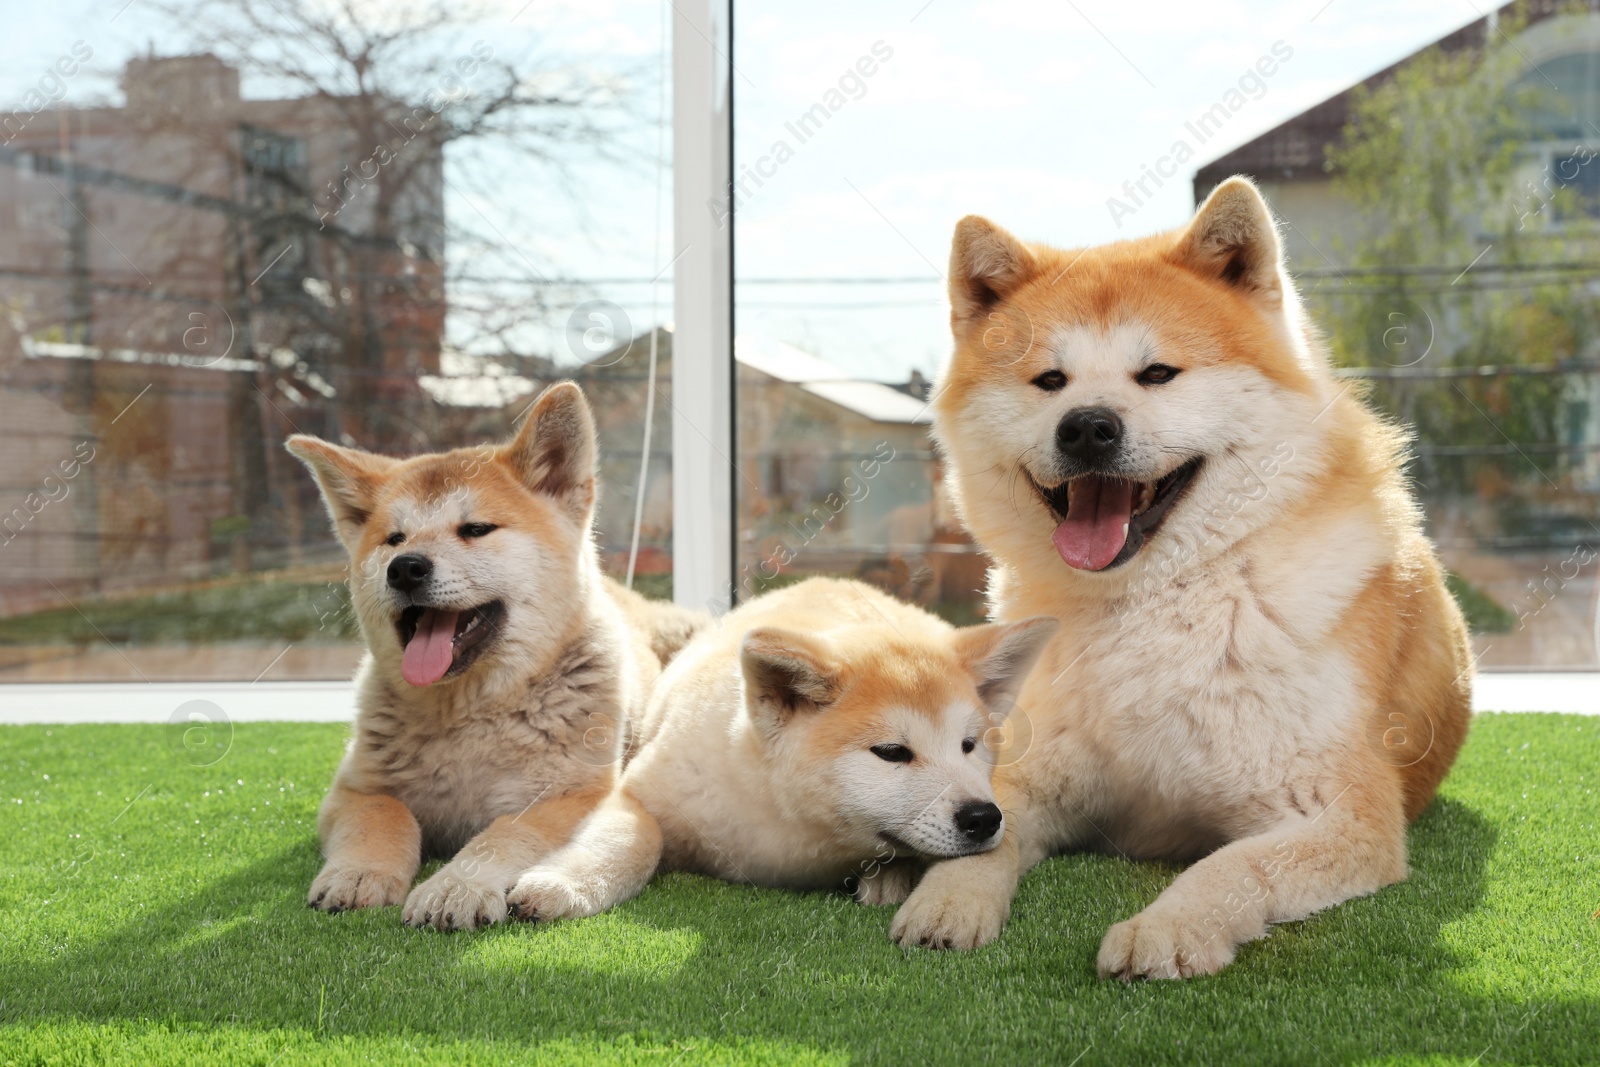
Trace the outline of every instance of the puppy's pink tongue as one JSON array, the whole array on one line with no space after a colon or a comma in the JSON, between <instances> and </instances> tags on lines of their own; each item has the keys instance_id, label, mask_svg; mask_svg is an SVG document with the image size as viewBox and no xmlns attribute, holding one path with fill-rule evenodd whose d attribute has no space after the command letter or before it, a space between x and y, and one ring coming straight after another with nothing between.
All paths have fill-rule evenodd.
<instances>
[{"instance_id":1,"label":"puppy's pink tongue","mask_svg":"<svg viewBox=\"0 0 1600 1067\"><path fill-rule=\"evenodd\" d=\"M1130 521L1134 487L1133 483L1091 475L1079 479L1074 487L1068 515L1054 532L1053 542L1063 560L1074 568L1098 571L1110 565L1124 546Z\"/></svg>"},{"instance_id":2,"label":"puppy's pink tongue","mask_svg":"<svg viewBox=\"0 0 1600 1067\"><path fill-rule=\"evenodd\" d=\"M406 646L402 661L401 672L406 681L414 686L427 686L437 681L447 673L453 661L453 642L458 616L458 612L429 609L423 612L418 621L416 632Z\"/></svg>"}]
</instances>

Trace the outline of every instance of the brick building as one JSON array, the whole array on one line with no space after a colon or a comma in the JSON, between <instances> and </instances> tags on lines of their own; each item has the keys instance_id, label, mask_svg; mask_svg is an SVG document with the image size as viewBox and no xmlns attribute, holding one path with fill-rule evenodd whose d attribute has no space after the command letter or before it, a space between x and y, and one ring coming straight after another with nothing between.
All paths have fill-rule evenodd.
<instances>
[{"instance_id":1,"label":"brick building","mask_svg":"<svg viewBox=\"0 0 1600 1067\"><path fill-rule=\"evenodd\" d=\"M243 99L237 72L212 55L134 58L124 70L122 106L59 108L4 123L0 162L0 616L59 601L60 593L96 595L302 561L308 543L325 553L328 537L312 488L280 447L296 429L388 449L411 447L427 402L416 381L438 370L444 318L442 152L431 112L392 101L334 97ZM390 149L381 168L370 153L378 141Z\"/></svg>"}]
</instances>

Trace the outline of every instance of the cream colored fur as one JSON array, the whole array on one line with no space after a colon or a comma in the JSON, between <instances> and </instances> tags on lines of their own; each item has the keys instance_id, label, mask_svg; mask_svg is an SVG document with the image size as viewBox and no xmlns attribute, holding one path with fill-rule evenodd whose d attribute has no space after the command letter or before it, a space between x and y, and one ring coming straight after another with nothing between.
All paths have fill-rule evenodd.
<instances>
[{"instance_id":1,"label":"cream colored fur","mask_svg":"<svg viewBox=\"0 0 1600 1067\"><path fill-rule=\"evenodd\" d=\"M815 579L758 598L695 639L663 674L644 719L641 749L612 795L564 847L523 876L507 898L517 914L544 920L592 915L638 894L658 869L687 870L764 886L829 889L853 881L859 899L873 904L903 900L925 860L991 848L998 829L977 840L959 829L963 807L991 803L991 746L996 722L1055 623L1043 619L960 630L860 583Z\"/></svg>"},{"instance_id":2,"label":"cream colored fur","mask_svg":"<svg viewBox=\"0 0 1600 1067\"><path fill-rule=\"evenodd\" d=\"M611 789L624 754L629 720L638 715L663 662L706 618L642 600L602 576L590 532L595 499L596 444L589 408L577 386L563 382L542 393L516 438L502 446L395 460L296 436L288 445L316 476L351 561L351 591L368 651L357 674L358 710L350 742L317 821L326 863L309 888L308 903L326 911L401 904L407 924L466 930L506 917L505 892L532 862L565 842L572 829ZM498 600L506 606L504 622L476 661L430 685L415 687L402 678L397 616L412 602L386 582L387 565L403 552L425 555L434 568L425 603L459 610ZM410 887L425 854L454 857L426 882ZM459 532L469 523L493 524L493 532L469 539Z\"/></svg>"},{"instance_id":3,"label":"cream colored fur","mask_svg":"<svg viewBox=\"0 0 1600 1067\"><path fill-rule=\"evenodd\" d=\"M1025 244L981 219L958 226L950 273L956 353L936 400L936 431L951 461L950 483L969 528L994 558L990 599L997 620L1049 614L1063 623L1018 700L1029 725L994 781L1008 822L1004 843L987 854L934 864L892 923L901 943L970 949L999 935L1022 872L1063 849L1193 862L1150 906L1106 933L1097 961L1101 976L1172 977L1214 973L1269 928L1406 877L1405 825L1426 806L1467 730L1471 668L1464 628L1399 474L1399 440L1330 371L1283 266L1272 216L1252 185L1237 178L1222 185L1182 231L1078 253ZM1032 484L1053 488L1067 476L1054 436L1064 414L1087 404L1113 409L1123 421L1129 478L1153 481L1201 455L1200 472L1137 556L1099 572L1068 567L1051 543L1058 517ZM1166 384L1140 383L1138 373L1156 362L1182 370ZM1066 386L1051 393L1034 384L1048 371L1065 374Z\"/></svg>"}]
</instances>

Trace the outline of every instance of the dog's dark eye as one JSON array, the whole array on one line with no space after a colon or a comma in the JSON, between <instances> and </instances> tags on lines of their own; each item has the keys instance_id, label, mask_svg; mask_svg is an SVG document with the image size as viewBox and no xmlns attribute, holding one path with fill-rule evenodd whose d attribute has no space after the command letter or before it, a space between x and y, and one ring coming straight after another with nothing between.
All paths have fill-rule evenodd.
<instances>
[{"instance_id":1,"label":"dog's dark eye","mask_svg":"<svg viewBox=\"0 0 1600 1067\"><path fill-rule=\"evenodd\" d=\"M1165 384L1175 378L1181 371L1177 368L1162 364L1153 364L1142 371L1136 376L1136 380L1143 385L1152 385Z\"/></svg>"},{"instance_id":2,"label":"dog's dark eye","mask_svg":"<svg viewBox=\"0 0 1600 1067\"><path fill-rule=\"evenodd\" d=\"M896 744L879 744L871 747L870 751L881 759L890 762L901 763L913 761L914 755L907 746Z\"/></svg>"},{"instance_id":3,"label":"dog's dark eye","mask_svg":"<svg viewBox=\"0 0 1600 1067\"><path fill-rule=\"evenodd\" d=\"M961 748L964 754L971 754L975 749L977 740L970 738L963 740Z\"/></svg>"},{"instance_id":4,"label":"dog's dark eye","mask_svg":"<svg viewBox=\"0 0 1600 1067\"><path fill-rule=\"evenodd\" d=\"M405 535L401 532L393 532L386 540L385 544L389 546L398 546L406 540Z\"/></svg>"},{"instance_id":5,"label":"dog's dark eye","mask_svg":"<svg viewBox=\"0 0 1600 1067\"><path fill-rule=\"evenodd\" d=\"M1068 380L1065 374L1058 370L1050 370L1039 375L1032 380L1031 384L1044 391L1052 393L1060 390L1066 386Z\"/></svg>"},{"instance_id":6,"label":"dog's dark eye","mask_svg":"<svg viewBox=\"0 0 1600 1067\"><path fill-rule=\"evenodd\" d=\"M461 526L458 530L458 535L463 538L479 538L487 535L497 529L496 525L485 523L469 523Z\"/></svg>"}]
</instances>

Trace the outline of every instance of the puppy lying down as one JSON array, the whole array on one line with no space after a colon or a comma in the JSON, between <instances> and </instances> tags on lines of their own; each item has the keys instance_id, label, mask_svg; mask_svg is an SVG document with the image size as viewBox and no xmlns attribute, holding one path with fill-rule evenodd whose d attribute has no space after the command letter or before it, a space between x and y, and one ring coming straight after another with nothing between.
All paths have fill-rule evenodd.
<instances>
[{"instance_id":1,"label":"puppy lying down","mask_svg":"<svg viewBox=\"0 0 1600 1067\"><path fill-rule=\"evenodd\" d=\"M960 629L856 582L815 578L756 599L695 638L663 673L645 709L638 752L607 799L580 825L572 840L525 873L506 898L513 915L540 920L594 915L638 894L659 869L690 871L762 886L827 889L854 880L857 898L868 903L898 903L909 894L925 860L981 853L1000 843L1004 821L990 785L998 722L1057 622L1047 617Z\"/></svg>"}]
</instances>

